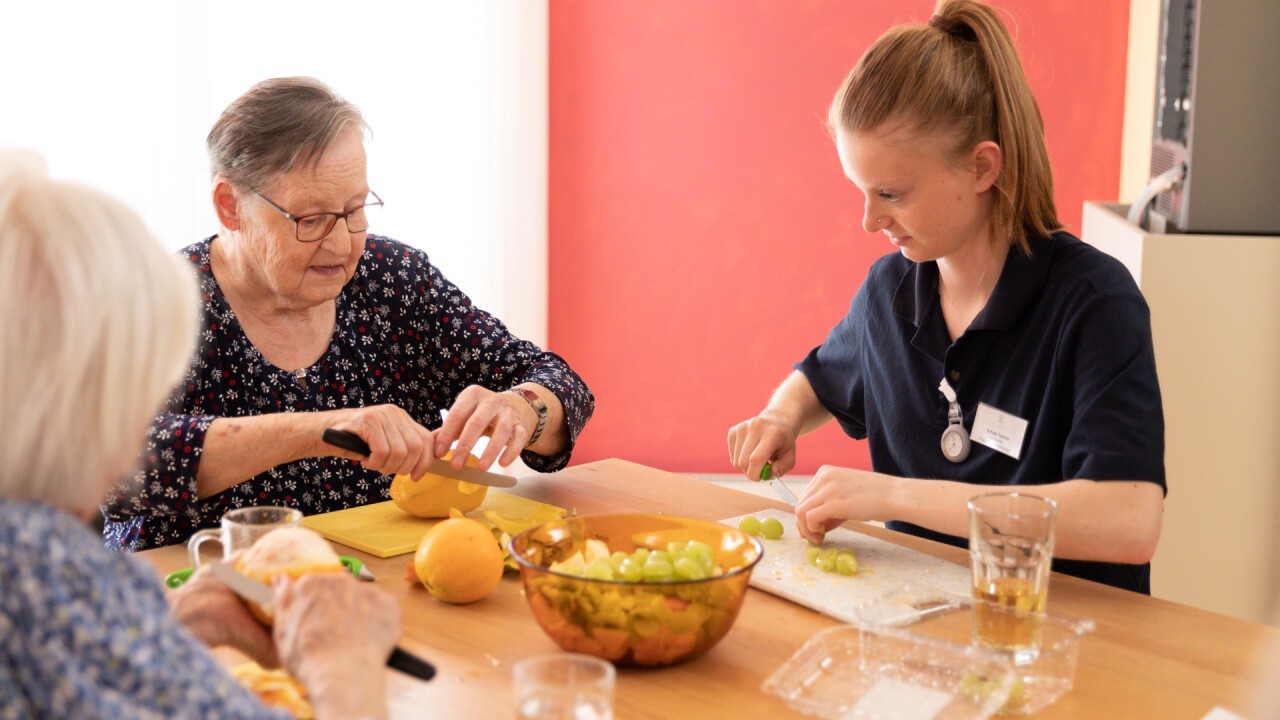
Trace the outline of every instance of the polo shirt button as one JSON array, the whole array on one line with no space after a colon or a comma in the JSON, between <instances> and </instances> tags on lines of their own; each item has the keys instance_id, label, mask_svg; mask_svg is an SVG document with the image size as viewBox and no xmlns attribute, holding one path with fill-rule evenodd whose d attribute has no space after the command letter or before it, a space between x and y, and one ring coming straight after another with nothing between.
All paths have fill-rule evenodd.
<instances>
[{"instance_id":1,"label":"polo shirt button","mask_svg":"<svg viewBox=\"0 0 1280 720\"><path fill-rule=\"evenodd\" d=\"M950 373L950 379L953 381L958 381L961 375L958 370L953 369Z\"/></svg>"}]
</instances>

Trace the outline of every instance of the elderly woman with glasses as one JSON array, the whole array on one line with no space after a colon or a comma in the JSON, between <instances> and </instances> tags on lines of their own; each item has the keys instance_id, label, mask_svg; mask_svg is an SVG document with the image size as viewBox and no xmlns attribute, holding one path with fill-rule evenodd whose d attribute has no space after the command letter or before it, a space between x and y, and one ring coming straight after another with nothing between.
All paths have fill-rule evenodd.
<instances>
[{"instance_id":1,"label":"elderly woman with glasses","mask_svg":"<svg viewBox=\"0 0 1280 720\"><path fill-rule=\"evenodd\" d=\"M357 109L314 78L281 78L261 82L227 107L208 135L213 203L221 231L181 251L197 271L204 303L199 349L180 387L150 427L142 471L121 482L103 505L107 546L134 550L182 542L196 529L216 525L226 509L255 505L286 505L311 515L386 500L391 474L421 475L456 442L454 465L459 468L483 434L489 438L479 466L506 465L520 457L535 471L562 469L595 404L588 387L561 358L516 337L445 278L422 251L369 232L381 201L366 178L365 122ZM323 442L327 427L355 433L370 446L368 457Z\"/></svg>"}]
</instances>

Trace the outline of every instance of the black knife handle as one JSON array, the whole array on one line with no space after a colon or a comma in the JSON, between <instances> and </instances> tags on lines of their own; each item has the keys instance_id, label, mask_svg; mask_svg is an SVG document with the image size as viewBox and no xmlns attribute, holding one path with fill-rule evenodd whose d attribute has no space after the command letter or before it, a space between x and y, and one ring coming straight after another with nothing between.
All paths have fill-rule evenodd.
<instances>
[{"instance_id":1,"label":"black knife handle","mask_svg":"<svg viewBox=\"0 0 1280 720\"><path fill-rule=\"evenodd\" d=\"M426 661L397 647L392 652L387 661L387 665L392 668L425 681L431 680L436 672L435 667Z\"/></svg>"},{"instance_id":2,"label":"black knife handle","mask_svg":"<svg viewBox=\"0 0 1280 720\"><path fill-rule=\"evenodd\" d=\"M359 436L351 432L328 428L323 431L322 436L323 441L340 448L366 456L371 455L371 450L367 443Z\"/></svg>"}]
</instances>

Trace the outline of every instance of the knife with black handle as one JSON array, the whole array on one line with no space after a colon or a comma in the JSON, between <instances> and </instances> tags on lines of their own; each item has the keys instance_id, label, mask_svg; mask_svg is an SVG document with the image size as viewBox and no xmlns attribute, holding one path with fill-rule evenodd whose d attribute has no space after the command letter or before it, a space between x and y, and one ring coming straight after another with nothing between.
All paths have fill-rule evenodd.
<instances>
[{"instance_id":1,"label":"knife with black handle","mask_svg":"<svg viewBox=\"0 0 1280 720\"><path fill-rule=\"evenodd\" d=\"M435 474L470 483L494 487L507 488L516 486L517 482L515 478L470 467L454 468L450 462L437 458L430 463L429 471ZM361 437L348 431L326 428L322 434L323 441L336 447L365 456L371 454L371 449Z\"/></svg>"}]
</instances>

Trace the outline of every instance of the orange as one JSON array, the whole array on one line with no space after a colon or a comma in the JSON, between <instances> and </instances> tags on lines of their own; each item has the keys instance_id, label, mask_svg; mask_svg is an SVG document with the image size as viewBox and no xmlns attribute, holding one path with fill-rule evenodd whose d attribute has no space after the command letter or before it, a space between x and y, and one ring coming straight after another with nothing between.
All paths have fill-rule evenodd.
<instances>
[{"instance_id":1,"label":"orange","mask_svg":"<svg viewBox=\"0 0 1280 720\"><path fill-rule=\"evenodd\" d=\"M450 508L455 508L464 513L474 510L482 504L487 494L488 487L460 481L428 472L421 479L413 480L407 475L395 475L389 490L390 497L399 508L412 515L425 518L448 517ZM479 462L476 456L470 455L465 463L469 467L477 467ZM448 461L453 457L451 449L442 459Z\"/></svg>"},{"instance_id":2,"label":"orange","mask_svg":"<svg viewBox=\"0 0 1280 720\"><path fill-rule=\"evenodd\" d=\"M462 604L474 602L484 598L496 588L500 581L504 570L503 553L489 528L477 521L469 518L449 518L438 523L427 532L420 542L414 558L414 568L419 579L434 596L447 603Z\"/></svg>"},{"instance_id":3,"label":"orange","mask_svg":"<svg viewBox=\"0 0 1280 720\"><path fill-rule=\"evenodd\" d=\"M316 532L303 527L288 527L270 531L257 540L236 562L235 568L247 576L270 586L276 576L285 576L296 579L306 574L318 572L345 572L345 567L328 542ZM273 614L270 607L263 607L255 603L248 603L251 613L262 623L269 626L273 624Z\"/></svg>"}]
</instances>

